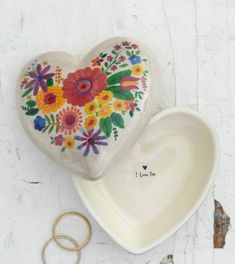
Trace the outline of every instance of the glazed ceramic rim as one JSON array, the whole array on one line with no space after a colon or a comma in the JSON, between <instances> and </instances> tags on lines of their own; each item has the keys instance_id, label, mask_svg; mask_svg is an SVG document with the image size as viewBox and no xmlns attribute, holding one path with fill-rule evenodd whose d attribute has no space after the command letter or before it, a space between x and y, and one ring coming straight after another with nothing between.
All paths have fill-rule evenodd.
<instances>
[{"instance_id":1,"label":"glazed ceramic rim","mask_svg":"<svg viewBox=\"0 0 235 264\"><path fill-rule=\"evenodd\" d=\"M152 116L150 120L150 124L170 114L177 113L181 113L190 115L195 117L204 124L207 128L211 135L212 140L215 152L214 151L213 168L208 176L208 181L203 190L196 200L196 201L188 212L178 221L163 235L151 243L144 247L138 249L131 247L116 236L103 222L99 215L95 212L93 210L86 198L79 183L75 185L83 203L95 220L110 237L120 246L129 252L133 254L142 254L148 251L157 246L161 243L167 239L172 235L190 219L193 215L200 207L205 199L211 188L215 177L218 166L219 160L219 140L215 129L208 119L201 114L197 111L191 109L178 107L173 107L161 111ZM76 176L74 176L73 180L75 184ZM83 181L81 178L79 181Z\"/></svg>"}]
</instances>

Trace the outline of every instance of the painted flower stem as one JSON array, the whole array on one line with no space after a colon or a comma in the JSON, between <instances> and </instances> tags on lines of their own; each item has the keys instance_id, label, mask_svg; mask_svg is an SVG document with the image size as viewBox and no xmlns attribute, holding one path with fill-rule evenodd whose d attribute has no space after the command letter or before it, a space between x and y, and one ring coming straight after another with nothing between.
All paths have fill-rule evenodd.
<instances>
[{"instance_id":1,"label":"painted flower stem","mask_svg":"<svg viewBox=\"0 0 235 264\"><path fill-rule=\"evenodd\" d=\"M122 48L118 53L117 51L117 53L113 60L109 65L104 71L106 73L109 69L116 61L123 50Z\"/></svg>"}]
</instances>

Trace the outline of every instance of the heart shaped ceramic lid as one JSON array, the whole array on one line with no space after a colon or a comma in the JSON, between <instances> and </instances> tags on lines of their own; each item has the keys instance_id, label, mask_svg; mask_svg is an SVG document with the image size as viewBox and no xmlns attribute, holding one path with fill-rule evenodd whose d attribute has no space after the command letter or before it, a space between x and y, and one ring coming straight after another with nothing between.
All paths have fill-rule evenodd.
<instances>
[{"instance_id":1,"label":"heart shaped ceramic lid","mask_svg":"<svg viewBox=\"0 0 235 264\"><path fill-rule=\"evenodd\" d=\"M45 153L68 168L77 175L86 179L98 179L111 169L128 151L135 142L143 130L151 115L155 99L155 92L157 88L158 73L154 74L156 67L151 53L143 45L131 40L120 38L115 38L105 41L96 47L82 60L68 54L60 52L47 53L37 57L28 63L24 68L18 84L18 97L19 110L22 117L23 125L33 142Z\"/></svg>"}]
</instances>

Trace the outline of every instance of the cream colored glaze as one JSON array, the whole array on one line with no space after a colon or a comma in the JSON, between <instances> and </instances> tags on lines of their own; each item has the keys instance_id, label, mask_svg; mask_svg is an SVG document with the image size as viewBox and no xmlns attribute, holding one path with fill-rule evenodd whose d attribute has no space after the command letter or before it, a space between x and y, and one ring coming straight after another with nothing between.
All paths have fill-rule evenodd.
<instances>
[{"instance_id":1,"label":"cream colored glaze","mask_svg":"<svg viewBox=\"0 0 235 264\"><path fill-rule=\"evenodd\" d=\"M96 182L91 182L75 179L75 183L85 204L100 224L119 244L132 253L141 253L153 247L175 231L183 222L189 218L205 196L212 181L218 157L218 144L214 131L198 113L192 111L172 109L164 111L152 118L151 122L138 142L131 151L125 153L122 161L104 178ZM156 176L136 177L136 171L142 173L153 171ZM142 165L148 165L147 170L143 169Z\"/></svg>"}]
</instances>

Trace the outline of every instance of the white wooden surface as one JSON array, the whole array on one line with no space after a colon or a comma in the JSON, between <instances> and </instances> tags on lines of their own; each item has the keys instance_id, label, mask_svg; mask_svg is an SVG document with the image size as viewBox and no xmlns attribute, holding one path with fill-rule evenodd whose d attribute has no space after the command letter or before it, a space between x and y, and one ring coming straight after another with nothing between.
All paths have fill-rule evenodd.
<instances>
[{"instance_id":1,"label":"white wooden surface","mask_svg":"<svg viewBox=\"0 0 235 264\"><path fill-rule=\"evenodd\" d=\"M90 218L93 228L93 238L88 247L83 250L81 263L92 264L158 264L167 255L173 255L175 264L231 264L235 262L235 164L234 160L235 156L235 0L229 0L125 0L72 0L68 1L42 0L0 0L0 166L0 264L22 263L27 264L41 263L40 252L43 243L49 238L52 221L61 212L71 210L81 211ZM83 55L98 42L113 36L128 36L145 41L155 52L161 67L162 108L177 105L195 108L208 117L217 128L221 143L221 162L213 189L199 210L179 231L158 247L143 255L135 256L124 251L112 241L93 220L82 204L73 186L68 173L39 152L29 140L21 126L16 112L15 101L16 82L20 69L31 57L43 52L54 50L62 50L78 55ZM213 249L213 227L214 197L218 200L231 218L231 227L228 233L224 249ZM55 246L49 251L50 263L72 263L74 256L63 251L58 251Z\"/></svg>"}]
</instances>

